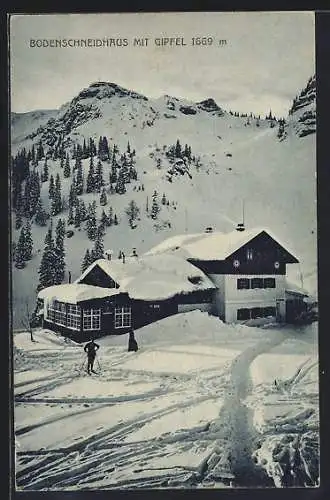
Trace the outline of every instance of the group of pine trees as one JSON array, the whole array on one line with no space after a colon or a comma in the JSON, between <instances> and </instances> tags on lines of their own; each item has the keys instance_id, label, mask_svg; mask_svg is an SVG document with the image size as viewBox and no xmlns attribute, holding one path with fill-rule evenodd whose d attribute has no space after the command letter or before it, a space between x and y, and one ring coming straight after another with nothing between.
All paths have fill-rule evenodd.
<instances>
[{"instance_id":1,"label":"group of pine trees","mask_svg":"<svg viewBox=\"0 0 330 500\"><path fill-rule=\"evenodd\" d=\"M64 247L65 231L65 222L61 219L59 219L56 226L55 235L55 241L53 237L53 228L51 224L46 234L44 245L44 249L38 273L39 275L39 283L37 289L38 291L44 288L54 285L61 284L64 278L65 268L65 251Z\"/></svg>"},{"instance_id":2,"label":"group of pine trees","mask_svg":"<svg viewBox=\"0 0 330 500\"><path fill-rule=\"evenodd\" d=\"M193 161L194 157L192 155L191 147L186 144L183 148L182 146L179 139L177 139L176 144L170 145L166 152L166 156L168 157L171 162L172 159L172 161L176 159L185 159L189 162Z\"/></svg>"}]
</instances>

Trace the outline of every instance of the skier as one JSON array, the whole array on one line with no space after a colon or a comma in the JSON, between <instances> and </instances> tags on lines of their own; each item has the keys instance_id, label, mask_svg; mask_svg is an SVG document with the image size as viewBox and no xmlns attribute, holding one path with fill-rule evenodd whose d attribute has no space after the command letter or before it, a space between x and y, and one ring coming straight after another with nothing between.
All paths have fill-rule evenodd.
<instances>
[{"instance_id":1,"label":"skier","mask_svg":"<svg viewBox=\"0 0 330 500\"><path fill-rule=\"evenodd\" d=\"M89 372L96 373L93 368L94 363L96 355L96 351L98 350L100 346L94 342L94 339L93 339L85 345L84 350L87 354L87 371L89 375L91 373Z\"/></svg>"},{"instance_id":2,"label":"skier","mask_svg":"<svg viewBox=\"0 0 330 500\"><path fill-rule=\"evenodd\" d=\"M132 329L129 333L129 339L128 348L128 352L132 351L136 352L138 349L138 345L134 337L134 332Z\"/></svg>"}]
</instances>

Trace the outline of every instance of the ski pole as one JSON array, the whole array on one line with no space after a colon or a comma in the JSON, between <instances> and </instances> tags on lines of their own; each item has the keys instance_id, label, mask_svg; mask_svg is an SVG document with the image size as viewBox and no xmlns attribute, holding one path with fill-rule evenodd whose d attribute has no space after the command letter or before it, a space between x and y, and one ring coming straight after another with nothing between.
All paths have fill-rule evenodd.
<instances>
[{"instance_id":1,"label":"ski pole","mask_svg":"<svg viewBox=\"0 0 330 500\"><path fill-rule=\"evenodd\" d=\"M96 355L96 359L98 364L99 369L101 370L101 368L99 360L97 356Z\"/></svg>"}]
</instances>

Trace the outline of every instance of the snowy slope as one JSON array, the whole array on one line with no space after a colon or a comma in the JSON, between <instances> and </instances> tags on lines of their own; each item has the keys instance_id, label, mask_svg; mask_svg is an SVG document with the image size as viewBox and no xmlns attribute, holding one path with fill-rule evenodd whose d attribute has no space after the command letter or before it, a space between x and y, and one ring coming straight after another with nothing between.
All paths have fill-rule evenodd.
<instances>
[{"instance_id":1,"label":"snowy slope","mask_svg":"<svg viewBox=\"0 0 330 500\"><path fill-rule=\"evenodd\" d=\"M313 415L314 433L318 433L317 401L315 397L317 370L297 371L308 359L313 357L317 348L317 331L309 326L298 330L275 327L266 329L227 325L199 310L171 317L139 329L135 334L140 350L135 353L127 352L127 335L105 337L98 341L101 347L95 364L98 374L90 377L82 371L84 357L81 345L69 342L47 330L36 330L33 343L27 332L15 333L14 338L14 359L16 458L17 488L25 490L43 490L159 488L210 488L231 486L280 486L281 477L279 467L273 475L272 449L279 444L284 448L283 435L269 432L278 424L287 435L311 440L311 427L305 424L306 411ZM314 452L304 453L307 465L299 472L297 466L292 469L300 486L318 456L318 440L313 440ZM273 376L281 383L292 379L290 394L274 389ZM296 429L285 430L284 415L296 423ZM253 460L254 453L258 453L259 467ZM270 450L265 461L266 449Z\"/></svg>"},{"instance_id":2,"label":"snowy slope","mask_svg":"<svg viewBox=\"0 0 330 500\"><path fill-rule=\"evenodd\" d=\"M248 228L261 227L270 228L279 239L287 242L295 255L299 256L301 264L290 266L290 280L300 285L302 275L304 287L311 292L316 292L317 249L316 244L316 172L315 133L301 137L292 129L299 120L303 107L296 110L289 116L286 137L280 141L277 136L277 126L271 129L268 121L251 119L233 116L214 103L198 104L166 96L153 100L111 84L94 84L80 93L76 98L62 107L47 125L36 126L26 120L20 124L18 118L12 127L19 127L19 136L25 135L25 139L13 145L13 152L24 146L28 147L42 138L44 143L66 128L65 139L69 145L76 141L81 143L83 138L94 137L96 144L100 135L106 135L111 147L115 142L124 152L128 142L136 151L136 168L139 179L126 185L127 191L124 195L108 195L108 206L112 206L119 219L119 225L108 228L104 240L104 248L111 248L116 256L121 249L129 256L134 246L140 255L170 236L188 233L202 233L208 225L219 231L231 231L242 216L242 200L245 200L245 221ZM14 322L18 327L19 310L27 297L32 303L46 229L33 225L34 255L24 270L13 269L13 290L16 307ZM168 171L172 168L163 150L178 140L191 146L192 154L199 158L199 165L191 164L185 175L174 175L168 181ZM71 271L74 280L79 276L81 262L86 249L94 245L87 238L85 230L74 230L74 237L65 241L67 270ZM170 205L162 205L157 221L152 220L146 212L147 201L151 205L152 195L156 188L160 199L164 192ZM129 227L125 210L131 200L135 201L140 209L140 217L134 230ZM57 161L49 160L50 173L60 173L62 184L62 195L67 198L71 180L65 179ZM49 208L48 183L43 183L41 196L45 207ZM99 196L85 193L82 197L86 203L94 199L99 203ZM104 177L108 181L110 165L103 163ZM84 160L85 180L87 176L89 160ZM315 96L310 98L308 106L315 106ZM17 240L18 231L13 230L13 241ZM155 167L158 157L161 161L161 168ZM98 204L97 211L100 216L101 208ZM37 167L41 171L43 162ZM67 211L60 215L67 217Z\"/></svg>"}]
</instances>

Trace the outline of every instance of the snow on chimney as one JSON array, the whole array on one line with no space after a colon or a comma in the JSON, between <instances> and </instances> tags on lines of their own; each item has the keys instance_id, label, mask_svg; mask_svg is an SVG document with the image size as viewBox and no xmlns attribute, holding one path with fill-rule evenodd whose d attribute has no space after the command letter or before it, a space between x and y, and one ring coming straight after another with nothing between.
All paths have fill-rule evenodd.
<instances>
[{"instance_id":1,"label":"snow on chimney","mask_svg":"<svg viewBox=\"0 0 330 500\"><path fill-rule=\"evenodd\" d=\"M131 257L133 257L137 258L138 256L137 252L135 247L133 247Z\"/></svg>"},{"instance_id":2,"label":"snow on chimney","mask_svg":"<svg viewBox=\"0 0 330 500\"><path fill-rule=\"evenodd\" d=\"M105 251L104 254L107 260L111 261L113 252L113 250L109 249Z\"/></svg>"},{"instance_id":3,"label":"snow on chimney","mask_svg":"<svg viewBox=\"0 0 330 500\"><path fill-rule=\"evenodd\" d=\"M242 232L245 231L245 227L244 223L238 223L236 227L236 231Z\"/></svg>"}]
</instances>

